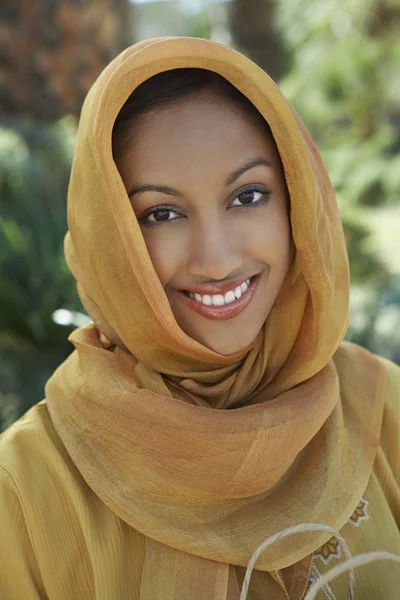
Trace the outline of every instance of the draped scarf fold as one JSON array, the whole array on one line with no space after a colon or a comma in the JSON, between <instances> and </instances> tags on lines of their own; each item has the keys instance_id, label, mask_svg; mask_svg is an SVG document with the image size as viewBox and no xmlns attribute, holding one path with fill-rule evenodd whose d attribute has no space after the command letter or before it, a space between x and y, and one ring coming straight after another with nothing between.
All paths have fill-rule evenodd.
<instances>
[{"instance_id":1,"label":"draped scarf fold","mask_svg":"<svg viewBox=\"0 0 400 600\"><path fill-rule=\"evenodd\" d=\"M269 536L289 526L314 521L340 529L353 512L367 484L379 439L386 376L366 351L342 342L347 326L349 299L348 264L340 219L332 187L318 153L302 123L273 81L246 57L220 44L193 38L166 38L145 41L128 48L103 71L85 100L80 122L68 198L68 232L64 243L67 262L76 279L80 296L94 323L70 334L75 350L46 383L46 396L52 421L65 446L89 486L115 514L146 536L146 554L140 594L141 600L189 600L236 600L240 597L236 570L245 567L259 544ZM186 336L176 323L151 261L124 187L112 157L111 142L113 124L126 99L141 82L162 71L186 67L204 68L219 73L249 98L270 125L283 165L290 198L290 213L293 241L293 260L287 276L262 331L248 349L231 356L219 355ZM314 532L280 540L258 558L256 585L266 588L269 574L305 559L328 539L329 534Z\"/></svg>"}]
</instances>

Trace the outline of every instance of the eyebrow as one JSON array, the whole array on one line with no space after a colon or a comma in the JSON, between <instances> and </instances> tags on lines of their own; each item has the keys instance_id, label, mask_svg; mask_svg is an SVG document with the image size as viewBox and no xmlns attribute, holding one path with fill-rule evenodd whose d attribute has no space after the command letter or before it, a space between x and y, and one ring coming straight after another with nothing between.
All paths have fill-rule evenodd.
<instances>
[{"instance_id":1,"label":"eyebrow","mask_svg":"<svg viewBox=\"0 0 400 600\"><path fill-rule=\"evenodd\" d=\"M182 196L182 194L177 190L168 186L160 185L149 184L145 184L140 186L134 186L130 191L128 195L130 198L134 195L139 193L151 191L173 196Z\"/></svg>"},{"instance_id":2,"label":"eyebrow","mask_svg":"<svg viewBox=\"0 0 400 600\"><path fill-rule=\"evenodd\" d=\"M263 166L272 167L271 163L270 163L265 159L261 157L257 157L248 161L243 165L237 169L230 175L226 181L226 186L230 185L236 181L239 177L249 170L257 166Z\"/></svg>"},{"instance_id":3,"label":"eyebrow","mask_svg":"<svg viewBox=\"0 0 400 600\"><path fill-rule=\"evenodd\" d=\"M168 195L178 197L182 196L182 193L174 188L165 185L145 184L138 186L134 186L127 195L131 198L136 194L150 191L157 192ZM272 167L272 165L265 159L261 157L257 157L248 161L230 174L225 183L226 186L232 185L239 177L249 170L258 166Z\"/></svg>"}]
</instances>

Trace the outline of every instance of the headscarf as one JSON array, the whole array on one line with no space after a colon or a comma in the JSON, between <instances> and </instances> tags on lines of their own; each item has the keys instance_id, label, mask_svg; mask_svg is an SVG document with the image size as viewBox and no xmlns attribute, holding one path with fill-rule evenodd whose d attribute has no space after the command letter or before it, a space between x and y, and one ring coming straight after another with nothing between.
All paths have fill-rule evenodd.
<instances>
[{"instance_id":1,"label":"headscarf","mask_svg":"<svg viewBox=\"0 0 400 600\"><path fill-rule=\"evenodd\" d=\"M46 397L54 426L85 481L113 512L147 537L140 600L186 599L223 600L239 597L234 566L245 567L257 546L271 534L302 522L324 523L339 530L352 514L366 486L378 444L385 380L376 363L359 348L340 346L347 327L349 303L348 263L340 218L332 187L318 152L302 122L270 77L244 56L221 44L194 38L165 38L144 41L125 50L101 73L85 100L80 121L68 197L68 230L64 251L82 300L94 323L73 332L70 338L76 349L47 382ZM218 73L245 95L268 122L280 155L290 197L290 216L294 249L292 265L262 330L249 348L230 356L220 355L187 336L178 326L151 261L141 231L112 155L112 130L119 111L135 88L153 75L176 68L202 68ZM305 558L329 539L329 534L313 532L282 539L262 554L256 565L258 581Z\"/></svg>"}]
</instances>

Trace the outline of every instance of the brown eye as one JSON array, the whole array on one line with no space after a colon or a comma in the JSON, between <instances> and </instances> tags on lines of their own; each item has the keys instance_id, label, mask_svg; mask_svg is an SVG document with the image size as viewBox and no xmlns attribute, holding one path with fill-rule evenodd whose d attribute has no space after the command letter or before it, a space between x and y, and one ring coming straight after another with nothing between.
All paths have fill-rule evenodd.
<instances>
[{"instance_id":1,"label":"brown eye","mask_svg":"<svg viewBox=\"0 0 400 600\"><path fill-rule=\"evenodd\" d=\"M155 221L160 222L168 221L171 213L172 211L165 209L160 209L162 210L158 210L153 213L154 219ZM150 218L151 214L149 217Z\"/></svg>"},{"instance_id":2,"label":"brown eye","mask_svg":"<svg viewBox=\"0 0 400 600\"><path fill-rule=\"evenodd\" d=\"M242 192L232 201L230 205L235 207L240 206L244 207L245 206L257 205L269 195L269 191L263 191L256 189L249 189L251 190L246 190Z\"/></svg>"},{"instance_id":3,"label":"brown eye","mask_svg":"<svg viewBox=\"0 0 400 600\"><path fill-rule=\"evenodd\" d=\"M145 226L155 226L174 221L181 218L181 215L175 210L173 210L173 207L165 206L159 206L150 209L141 215L138 219L141 224Z\"/></svg>"},{"instance_id":4,"label":"brown eye","mask_svg":"<svg viewBox=\"0 0 400 600\"><path fill-rule=\"evenodd\" d=\"M256 192L252 191L254 192L245 192L239 195L238 198L241 203L245 205L253 203L253 201L257 201L262 195L260 192Z\"/></svg>"}]
</instances>

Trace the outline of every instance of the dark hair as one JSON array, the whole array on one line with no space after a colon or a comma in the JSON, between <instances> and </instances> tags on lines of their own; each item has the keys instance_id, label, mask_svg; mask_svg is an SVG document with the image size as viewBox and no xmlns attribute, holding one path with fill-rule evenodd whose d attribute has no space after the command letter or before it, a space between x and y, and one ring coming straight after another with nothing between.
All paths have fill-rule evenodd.
<instances>
[{"instance_id":1,"label":"dark hair","mask_svg":"<svg viewBox=\"0 0 400 600\"><path fill-rule=\"evenodd\" d=\"M254 105L236 88L224 78L218 74L204 69L194 68L183 68L163 72L150 78L138 86L130 96L119 113L114 125L112 137L112 148L114 158L120 154L129 138L129 128L137 118L167 105L186 96L205 90L209 90L234 103L254 122L255 121L270 132L268 125Z\"/></svg>"}]
</instances>

